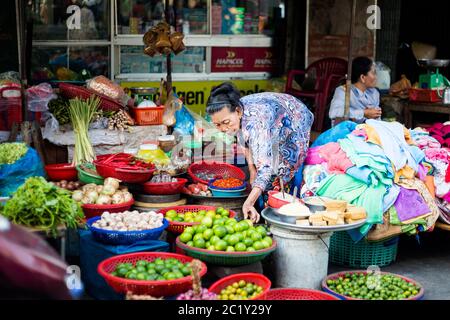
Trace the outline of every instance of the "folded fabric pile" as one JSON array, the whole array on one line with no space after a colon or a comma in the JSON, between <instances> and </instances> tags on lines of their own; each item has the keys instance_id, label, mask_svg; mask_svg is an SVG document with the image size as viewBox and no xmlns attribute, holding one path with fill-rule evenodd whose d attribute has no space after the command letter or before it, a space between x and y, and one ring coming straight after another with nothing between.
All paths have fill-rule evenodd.
<instances>
[{"instance_id":1,"label":"folded fabric pile","mask_svg":"<svg viewBox=\"0 0 450 320\"><path fill-rule=\"evenodd\" d=\"M434 175L434 185L435 187L434 194L440 210L440 217L443 222L450 224L450 149L448 149L450 140L450 125L446 124L436 124L426 130L421 128L417 128L411 131L412 137L417 145L425 154L425 159L430 171L429 174Z\"/></svg>"},{"instance_id":2,"label":"folded fabric pile","mask_svg":"<svg viewBox=\"0 0 450 320\"><path fill-rule=\"evenodd\" d=\"M434 200L433 164L426 160L426 154L420 147L424 145L436 147L435 141L425 139L421 132L420 144L413 138L419 136L413 134L399 123L369 120L361 126L351 122L342 123L323 134L308 152L303 173L304 181L301 193L303 197L317 195L345 201L365 208L368 214L367 224L358 230L350 234L354 240L358 241L368 234L374 225L388 224L400 227L400 232L412 234L432 229L439 216L439 209Z\"/></svg>"}]
</instances>

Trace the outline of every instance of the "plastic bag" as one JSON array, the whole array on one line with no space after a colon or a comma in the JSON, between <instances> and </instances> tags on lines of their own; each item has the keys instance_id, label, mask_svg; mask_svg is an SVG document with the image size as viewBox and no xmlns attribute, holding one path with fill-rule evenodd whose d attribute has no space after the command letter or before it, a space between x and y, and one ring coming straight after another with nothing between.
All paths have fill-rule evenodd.
<instances>
[{"instance_id":1,"label":"plastic bag","mask_svg":"<svg viewBox=\"0 0 450 320\"><path fill-rule=\"evenodd\" d=\"M0 216L0 298L4 292L4 298L11 299L62 299L66 300L72 298L71 294L66 283L67 265L49 245L40 237L26 230L25 228L11 224L4 218Z\"/></svg>"},{"instance_id":2,"label":"plastic bag","mask_svg":"<svg viewBox=\"0 0 450 320\"><path fill-rule=\"evenodd\" d=\"M183 106L182 101L176 97L172 97L172 98L167 100L165 104L165 108L163 116L163 124L169 127L173 126L175 125L177 121L175 115L176 112L180 110Z\"/></svg>"},{"instance_id":3,"label":"plastic bag","mask_svg":"<svg viewBox=\"0 0 450 320\"><path fill-rule=\"evenodd\" d=\"M87 88L92 90L99 94L106 96L119 102L126 105L130 97L126 95L122 87L103 76L97 76L87 81Z\"/></svg>"},{"instance_id":4,"label":"plastic bag","mask_svg":"<svg viewBox=\"0 0 450 320\"><path fill-rule=\"evenodd\" d=\"M42 83L38 85L31 87L27 90L28 110L35 112L43 112L48 110L48 105L49 101L53 100L58 98L56 94L54 94L53 89L50 84L46 83Z\"/></svg>"},{"instance_id":5,"label":"plastic bag","mask_svg":"<svg viewBox=\"0 0 450 320\"><path fill-rule=\"evenodd\" d=\"M0 196L9 197L24 183L27 178L35 176L45 176L44 166L37 152L33 148L29 147L27 153L21 158L12 164L8 164L0 165Z\"/></svg>"},{"instance_id":6,"label":"plastic bag","mask_svg":"<svg viewBox=\"0 0 450 320\"><path fill-rule=\"evenodd\" d=\"M179 135L184 136L188 135L192 135L194 131L195 120L191 115L187 108L183 104L181 108L181 109L176 111L175 113L176 123L174 129Z\"/></svg>"},{"instance_id":7,"label":"plastic bag","mask_svg":"<svg viewBox=\"0 0 450 320\"><path fill-rule=\"evenodd\" d=\"M381 90L389 90L391 83L391 79L390 72L391 74L391 69L382 62L379 61L375 63L375 64L377 75L377 82L376 87Z\"/></svg>"}]
</instances>

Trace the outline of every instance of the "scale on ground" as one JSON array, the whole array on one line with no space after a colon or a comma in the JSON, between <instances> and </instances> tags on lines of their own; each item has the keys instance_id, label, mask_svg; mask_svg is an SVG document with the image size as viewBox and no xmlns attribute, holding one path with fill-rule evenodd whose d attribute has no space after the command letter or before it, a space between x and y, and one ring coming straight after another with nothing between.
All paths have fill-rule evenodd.
<instances>
[{"instance_id":1,"label":"scale on ground","mask_svg":"<svg viewBox=\"0 0 450 320\"><path fill-rule=\"evenodd\" d=\"M419 87L422 89L429 89L433 90L440 89L445 89L446 87L450 87L450 81L440 73L440 68L444 68L450 65L450 60L428 59L421 59L417 61L418 65L428 70L427 74L420 75L419 80Z\"/></svg>"}]
</instances>

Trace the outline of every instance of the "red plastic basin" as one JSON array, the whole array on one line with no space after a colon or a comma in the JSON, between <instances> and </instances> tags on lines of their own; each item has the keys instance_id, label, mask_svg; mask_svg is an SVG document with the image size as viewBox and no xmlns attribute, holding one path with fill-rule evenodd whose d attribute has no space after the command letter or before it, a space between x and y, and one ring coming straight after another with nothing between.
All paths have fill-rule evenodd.
<instances>
[{"instance_id":1,"label":"red plastic basin","mask_svg":"<svg viewBox=\"0 0 450 320\"><path fill-rule=\"evenodd\" d=\"M131 200L125 203L118 204L104 205L90 204L86 204L82 205L82 208L86 218L87 219L99 216L105 212L114 213L118 213L126 211L131 209L131 208L134 203L134 199Z\"/></svg>"},{"instance_id":2,"label":"red plastic basin","mask_svg":"<svg viewBox=\"0 0 450 320\"><path fill-rule=\"evenodd\" d=\"M77 176L77 172L76 167L72 165L74 164L68 163L61 163L63 164L58 164L46 165L45 168L46 171L48 176L51 181L62 181L60 180L74 181L78 180Z\"/></svg>"},{"instance_id":3,"label":"red plastic basin","mask_svg":"<svg viewBox=\"0 0 450 320\"><path fill-rule=\"evenodd\" d=\"M189 180L185 179L179 178L178 177L177 182L161 183L157 183L147 182L143 184L143 189L146 194L155 195L170 195L177 194L181 193L183 188Z\"/></svg>"}]
</instances>

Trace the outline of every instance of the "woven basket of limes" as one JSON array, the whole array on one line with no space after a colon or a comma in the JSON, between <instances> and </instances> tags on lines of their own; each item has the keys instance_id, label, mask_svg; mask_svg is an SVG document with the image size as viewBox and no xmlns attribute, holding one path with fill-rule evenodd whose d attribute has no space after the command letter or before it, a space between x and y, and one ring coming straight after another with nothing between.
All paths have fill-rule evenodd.
<instances>
[{"instance_id":1,"label":"woven basket of limes","mask_svg":"<svg viewBox=\"0 0 450 320\"><path fill-rule=\"evenodd\" d=\"M239 222L233 218L218 218L213 220L206 219L202 220L199 225L192 226L185 229L183 233L176 239L176 244L179 252L208 263L217 265L236 266L251 264L262 260L270 254L276 249L276 241L270 237L265 226L254 226L250 220L243 220Z\"/></svg>"}]
</instances>

